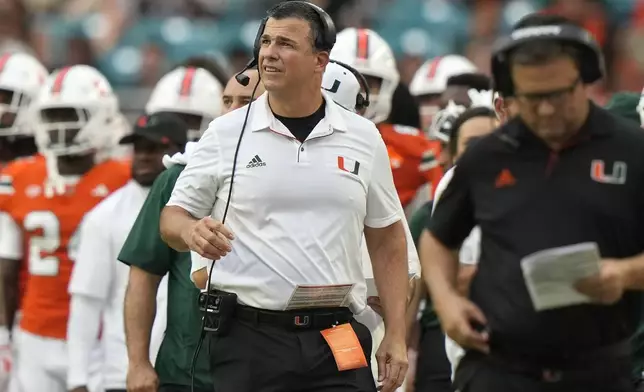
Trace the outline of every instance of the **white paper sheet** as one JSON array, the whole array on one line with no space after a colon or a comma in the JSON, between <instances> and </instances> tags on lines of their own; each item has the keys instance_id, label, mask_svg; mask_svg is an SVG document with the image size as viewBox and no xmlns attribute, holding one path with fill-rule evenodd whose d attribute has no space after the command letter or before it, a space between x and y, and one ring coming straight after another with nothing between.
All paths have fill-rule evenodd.
<instances>
[{"instance_id":1,"label":"white paper sheet","mask_svg":"<svg viewBox=\"0 0 644 392\"><path fill-rule=\"evenodd\" d=\"M579 280L599 273L600 268L599 264L601 257L596 243L589 242L549 249L537 252L525 257L521 261L521 266L528 291L531 297L534 307L538 311L591 302L589 297L575 290L574 284Z\"/></svg>"},{"instance_id":2,"label":"white paper sheet","mask_svg":"<svg viewBox=\"0 0 644 392\"><path fill-rule=\"evenodd\" d=\"M298 285L294 290L285 309L288 310L304 308L327 307L338 307L347 306L350 299L349 295L354 285L352 284L344 284L342 285L319 285L321 286Z\"/></svg>"}]
</instances>

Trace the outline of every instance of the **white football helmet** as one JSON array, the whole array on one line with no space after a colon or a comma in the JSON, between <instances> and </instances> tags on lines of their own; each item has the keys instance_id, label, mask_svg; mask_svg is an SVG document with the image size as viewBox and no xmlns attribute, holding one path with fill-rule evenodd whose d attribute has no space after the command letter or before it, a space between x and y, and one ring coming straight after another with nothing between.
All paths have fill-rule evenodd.
<instances>
[{"instance_id":1,"label":"white football helmet","mask_svg":"<svg viewBox=\"0 0 644 392\"><path fill-rule=\"evenodd\" d=\"M448 55L436 57L426 61L416 72L409 86L410 92L413 96L418 97L428 95L439 95L443 93L447 86L447 82L450 77L466 73L472 73L477 72L477 68L471 61L464 57L459 55ZM425 105L420 108L420 115L430 117L434 115L440 110L440 106L430 105Z\"/></svg>"},{"instance_id":2,"label":"white football helmet","mask_svg":"<svg viewBox=\"0 0 644 392\"><path fill-rule=\"evenodd\" d=\"M29 108L36 98L48 75L46 68L33 56L23 53L5 53L0 58L0 136L33 136L33 126Z\"/></svg>"},{"instance_id":3,"label":"white football helmet","mask_svg":"<svg viewBox=\"0 0 644 392\"><path fill-rule=\"evenodd\" d=\"M222 104L223 87L216 78L204 69L191 67L178 67L165 75L158 81L149 99L145 109L147 115L160 112L170 112L178 114L189 126L188 138L191 142L198 140L211 121L221 115L223 109Z\"/></svg>"},{"instance_id":4,"label":"white football helmet","mask_svg":"<svg viewBox=\"0 0 644 392\"><path fill-rule=\"evenodd\" d=\"M361 93L361 87L360 83L354 74L344 67L336 63L330 62L326 67L323 77L322 84L322 89L326 91L332 96L334 101L348 110L356 112L357 95Z\"/></svg>"},{"instance_id":5,"label":"white football helmet","mask_svg":"<svg viewBox=\"0 0 644 392\"><path fill-rule=\"evenodd\" d=\"M379 93L370 95L370 104L366 111L364 116L377 124L386 120L390 115L393 96L394 92L398 85L400 78L393 51L383 38L374 31L366 29L347 28L337 34L336 43L330 54L330 58L350 65L366 77L380 78L382 82Z\"/></svg>"},{"instance_id":6,"label":"white football helmet","mask_svg":"<svg viewBox=\"0 0 644 392\"><path fill-rule=\"evenodd\" d=\"M127 124L119 109L118 100L106 78L95 68L85 65L76 65L57 70L48 77L33 106L36 145L47 161L48 181L44 191L49 197L54 191L59 194L64 192L64 181L58 171L57 158L63 156L81 155L94 153L97 162L107 158L110 150L116 146L118 139L127 132Z\"/></svg>"}]
</instances>

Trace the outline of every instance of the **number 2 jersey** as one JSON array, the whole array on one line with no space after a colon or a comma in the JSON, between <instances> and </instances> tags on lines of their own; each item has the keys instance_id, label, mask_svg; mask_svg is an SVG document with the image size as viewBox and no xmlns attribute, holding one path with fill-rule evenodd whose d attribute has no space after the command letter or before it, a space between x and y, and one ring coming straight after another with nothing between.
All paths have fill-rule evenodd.
<instances>
[{"instance_id":1,"label":"number 2 jersey","mask_svg":"<svg viewBox=\"0 0 644 392\"><path fill-rule=\"evenodd\" d=\"M387 147L395 186L403 207L407 206L414 198L421 187L426 184L430 185L433 192L443 174L442 169L437 159L440 153L440 146L426 138L420 130L412 127L385 123L377 124L377 126ZM427 200L431 199L433 195L427 194Z\"/></svg>"},{"instance_id":2,"label":"number 2 jersey","mask_svg":"<svg viewBox=\"0 0 644 392\"><path fill-rule=\"evenodd\" d=\"M0 176L0 211L3 215L2 236L0 243L0 258L21 260L21 276L27 275L26 284L21 300L22 317L20 327L27 332L48 338L65 339L69 312L70 299L68 286L72 270L78 230L84 215L111 193L126 184L130 178L130 165L125 162L108 160L98 164L76 181L68 184L65 194L47 198L44 193L44 186L47 177L45 159L39 156L17 160L5 167Z\"/></svg>"}]
</instances>

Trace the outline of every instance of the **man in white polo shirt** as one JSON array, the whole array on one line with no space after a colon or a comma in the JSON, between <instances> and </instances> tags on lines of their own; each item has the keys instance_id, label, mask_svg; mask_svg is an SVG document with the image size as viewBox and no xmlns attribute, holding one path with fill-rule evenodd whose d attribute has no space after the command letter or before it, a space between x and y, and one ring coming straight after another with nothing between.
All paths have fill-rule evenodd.
<instances>
[{"instance_id":1,"label":"man in white polo shirt","mask_svg":"<svg viewBox=\"0 0 644 392\"><path fill-rule=\"evenodd\" d=\"M213 121L200 141L177 182L171 198L161 217L160 229L163 238L176 250L192 250L215 262L210 276L217 314L206 319L215 323L210 348L214 387L217 392L275 391L376 391L367 360L371 351L371 337L367 328L353 319L353 313L362 308L366 290L361 261L361 240L363 232L367 240L387 328L377 355L382 391L391 392L402 383L407 366L405 338L405 310L408 282L405 234L385 146L374 124L340 107L321 91L321 79L336 37L332 21L324 11L306 2L282 2L269 11L269 16L258 37L257 56L261 78L267 91L247 109L232 112Z\"/></svg>"}]
</instances>

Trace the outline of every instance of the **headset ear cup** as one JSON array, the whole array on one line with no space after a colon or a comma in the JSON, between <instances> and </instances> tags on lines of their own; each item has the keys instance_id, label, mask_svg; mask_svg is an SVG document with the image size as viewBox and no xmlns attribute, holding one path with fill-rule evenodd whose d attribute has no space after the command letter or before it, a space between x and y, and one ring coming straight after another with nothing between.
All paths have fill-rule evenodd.
<instances>
[{"instance_id":1,"label":"headset ear cup","mask_svg":"<svg viewBox=\"0 0 644 392\"><path fill-rule=\"evenodd\" d=\"M259 54L261 46L261 40L265 27L267 20L267 18L263 18L258 29L257 35L256 35L253 48L253 54L255 59L258 60L259 58Z\"/></svg>"},{"instance_id":2,"label":"headset ear cup","mask_svg":"<svg viewBox=\"0 0 644 392\"><path fill-rule=\"evenodd\" d=\"M356 110L360 111L360 110L364 109L365 101L363 96L359 93L358 94L356 98Z\"/></svg>"}]
</instances>

